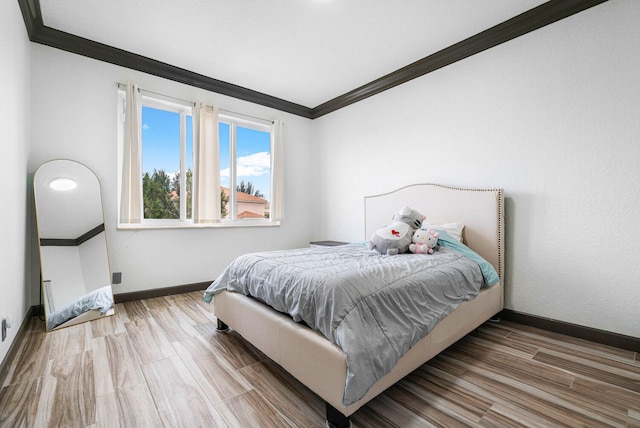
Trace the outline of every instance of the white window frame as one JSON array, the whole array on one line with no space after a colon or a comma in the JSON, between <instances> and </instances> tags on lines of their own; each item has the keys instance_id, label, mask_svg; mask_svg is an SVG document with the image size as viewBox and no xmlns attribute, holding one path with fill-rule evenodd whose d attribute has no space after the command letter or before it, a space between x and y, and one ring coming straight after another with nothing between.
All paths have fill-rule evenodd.
<instances>
[{"instance_id":1,"label":"white window frame","mask_svg":"<svg viewBox=\"0 0 640 428\"><path fill-rule=\"evenodd\" d=\"M236 198L237 178L236 173L237 167L236 163L237 159L236 152L236 130L237 126L263 132L272 133L271 121L255 118L237 113L229 112L221 110L218 116L218 122L228 124L230 128L229 133L229 158L229 167L230 171L229 176L229 219L222 219L222 224L242 224L246 225L253 224L275 224L269 219L237 219L237 202ZM274 156L273 138L270 138L270 157ZM270 175L274 174L270 166ZM273 196L273 188L269 191ZM270 211L272 205L270 200Z\"/></svg>"},{"instance_id":2,"label":"white window frame","mask_svg":"<svg viewBox=\"0 0 640 428\"><path fill-rule=\"evenodd\" d=\"M149 219L142 217L142 223L162 225L166 224L171 225L176 222L181 223L193 223L192 218L187 218L187 201L186 197L187 193L187 170L186 166L187 160L187 152L186 133L187 129L186 122L186 117L191 115L193 124L193 109L191 105L185 104L181 104L165 100L154 95L153 97L143 93L141 103L143 108L147 107L179 114L180 120L180 194L184 196L184 200L180 204L180 219ZM193 150L191 154L192 174L195 167L193 160ZM192 142L195 139L194 130L192 125ZM139 159L142 163L142 154ZM143 211L145 206L141 203Z\"/></svg>"},{"instance_id":3,"label":"white window frame","mask_svg":"<svg viewBox=\"0 0 640 428\"><path fill-rule=\"evenodd\" d=\"M233 227L280 226L280 222L272 220L272 212L270 218L258 219L236 219L236 197L234 189L236 188L235 165L236 167L235 138L230 148L230 169L230 194L229 205L234 215L227 219L222 219L220 223L194 223L192 218L186 219L186 201L180 204L181 214L181 219L146 219L141 214L141 223L120 223L120 208L122 188L122 166L124 146L124 130L126 99L125 91L118 84L117 123L118 149L117 200L117 218L118 229L147 229L170 228L200 228ZM195 142L196 122L194 115L194 109L195 103L184 102L180 103L172 97L142 91L142 105L181 113L181 122L185 120L185 126L181 132L181 159L180 163L181 185L181 194L186 195L186 118L187 113L192 116L192 141ZM272 121L223 110L219 110L219 122L234 124L234 131L236 125L273 134ZM273 158L274 154L273 139L271 137L270 154L272 158L270 174L273 174ZM192 172L195 176L196 163L192 161ZM216 171L220 174L220 165L215 165ZM194 187L192 197L195 198L195 183L191 183ZM273 207L272 201L269 201L271 212ZM272 200L274 189L270 189Z\"/></svg>"}]
</instances>

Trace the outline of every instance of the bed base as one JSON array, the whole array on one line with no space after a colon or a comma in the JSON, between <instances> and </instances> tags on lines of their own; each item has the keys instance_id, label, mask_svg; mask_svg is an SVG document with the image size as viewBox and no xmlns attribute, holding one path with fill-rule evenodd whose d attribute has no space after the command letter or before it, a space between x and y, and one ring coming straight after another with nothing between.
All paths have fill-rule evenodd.
<instances>
[{"instance_id":1,"label":"bed base","mask_svg":"<svg viewBox=\"0 0 640 428\"><path fill-rule=\"evenodd\" d=\"M342 350L330 342L319 333L251 298L240 294L224 291L214 297L214 309L218 322L218 328L229 326L259 350L323 399L326 403L328 427L349 427L349 416L385 390L501 311L502 307L502 284L496 284L491 287L483 289L474 300L464 302L453 312L437 324L430 334L421 340L402 357L392 371L380 379L361 400L348 406L342 405L342 396L347 373L346 357Z\"/></svg>"},{"instance_id":2,"label":"bed base","mask_svg":"<svg viewBox=\"0 0 640 428\"><path fill-rule=\"evenodd\" d=\"M350 418L342 413L334 407L327 402L325 402L326 406L326 420L328 428L348 428L351 426L350 422ZM227 332L230 330L229 326L219 319L217 319L217 326L216 330L219 332Z\"/></svg>"},{"instance_id":3,"label":"bed base","mask_svg":"<svg viewBox=\"0 0 640 428\"><path fill-rule=\"evenodd\" d=\"M50 330L55 330L64 328L72 326L102 318L106 316L114 315L115 311L113 307L103 315L99 309L89 310L55 327Z\"/></svg>"},{"instance_id":4,"label":"bed base","mask_svg":"<svg viewBox=\"0 0 640 428\"><path fill-rule=\"evenodd\" d=\"M338 410L332 406L327 402L325 402L326 408L326 422L328 428L348 428L351 426L349 417L344 415ZM230 330L229 326L219 319L217 321L217 326L216 330L219 332L227 332Z\"/></svg>"},{"instance_id":5,"label":"bed base","mask_svg":"<svg viewBox=\"0 0 640 428\"><path fill-rule=\"evenodd\" d=\"M229 326L219 319L217 319L217 326L216 330L220 332L225 332L229 330Z\"/></svg>"},{"instance_id":6,"label":"bed base","mask_svg":"<svg viewBox=\"0 0 640 428\"><path fill-rule=\"evenodd\" d=\"M328 403L326 403L326 424L328 428L350 428L351 424L350 417L346 416L339 411Z\"/></svg>"}]
</instances>

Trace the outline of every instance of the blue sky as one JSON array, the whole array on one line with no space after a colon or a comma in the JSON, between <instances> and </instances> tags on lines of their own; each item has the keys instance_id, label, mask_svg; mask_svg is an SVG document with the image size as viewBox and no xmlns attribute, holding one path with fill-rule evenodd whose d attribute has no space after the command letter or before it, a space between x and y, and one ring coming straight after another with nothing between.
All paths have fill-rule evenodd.
<instances>
[{"instance_id":1,"label":"blue sky","mask_svg":"<svg viewBox=\"0 0 640 428\"><path fill-rule=\"evenodd\" d=\"M237 183L243 180L246 182L252 182L255 189L259 189L268 201L270 193L270 134L262 131L257 131L237 126L236 133ZM221 185L229 188L229 132L230 126L222 122L219 127L221 170Z\"/></svg>"},{"instance_id":2,"label":"blue sky","mask_svg":"<svg viewBox=\"0 0 640 428\"><path fill-rule=\"evenodd\" d=\"M142 132L143 148L142 171L152 173L154 168L158 170L163 169L168 175L179 171L179 114L160 110L143 107L143 127ZM259 189L268 201L270 194L270 138L269 133L243 128L238 126L236 134L237 144L236 150L237 164L237 184L242 180L253 183L255 189ZM221 185L229 188L229 125L221 122L220 131ZM192 121L190 116L187 116L187 168L192 168Z\"/></svg>"}]
</instances>

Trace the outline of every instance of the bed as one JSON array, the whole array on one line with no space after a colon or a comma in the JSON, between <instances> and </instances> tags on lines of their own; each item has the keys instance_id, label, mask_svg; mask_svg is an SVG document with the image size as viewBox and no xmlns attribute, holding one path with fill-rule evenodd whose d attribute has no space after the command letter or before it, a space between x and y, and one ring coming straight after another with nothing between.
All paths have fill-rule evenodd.
<instances>
[{"instance_id":1,"label":"bed","mask_svg":"<svg viewBox=\"0 0 640 428\"><path fill-rule=\"evenodd\" d=\"M302 322L296 322L291 315L276 311L258 300L237 292L216 290L214 297L214 309L220 329L230 327L326 401L328 427L345 427L350 425L349 416L383 391L502 310L503 306L504 250L504 203L502 189L466 189L433 184L415 184L387 193L364 197L364 239L369 238L374 231L388 223L392 214L400 207L408 205L427 215L426 223L436 226L454 222L464 225L462 237L464 244L489 263L497 274L495 283L481 288L454 306L451 312L429 329L429 333L416 341L394 361L390 370L375 380L357 400L345 400L351 375L347 354L318 331L312 329ZM428 255L409 255L405 260L418 256L432 257ZM448 256L446 248L439 257ZM406 257L400 255L383 257ZM344 248L343 252L353 250Z\"/></svg>"},{"instance_id":2,"label":"bed","mask_svg":"<svg viewBox=\"0 0 640 428\"><path fill-rule=\"evenodd\" d=\"M57 311L45 315L48 330L63 328L114 314L112 287L108 285L92 291L81 297L72 303Z\"/></svg>"}]
</instances>

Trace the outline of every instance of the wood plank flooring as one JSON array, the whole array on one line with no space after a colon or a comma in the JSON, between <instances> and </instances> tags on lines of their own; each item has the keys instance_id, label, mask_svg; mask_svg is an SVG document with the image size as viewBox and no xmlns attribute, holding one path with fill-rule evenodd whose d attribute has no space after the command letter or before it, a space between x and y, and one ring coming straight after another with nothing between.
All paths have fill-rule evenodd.
<instances>
[{"instance_id":1,"label":"wood plank flooring","mask_svg":"<svg viewBox=\"0 0 640 428\"><path fill-rule=\"evenodd\" d=\"M49 333L45 333L43 322L34 317L0 392L0 427L324 427L324 402L233 332L217 333L213 307L200 301L201 292L117 304L115 316ZM351 419L354 427L447 427L470 426L500 427L599 426L640 427L640 358L638 354L508 322L487 323L411 374L354 414Z\"/></svg>"}]
</instances>

